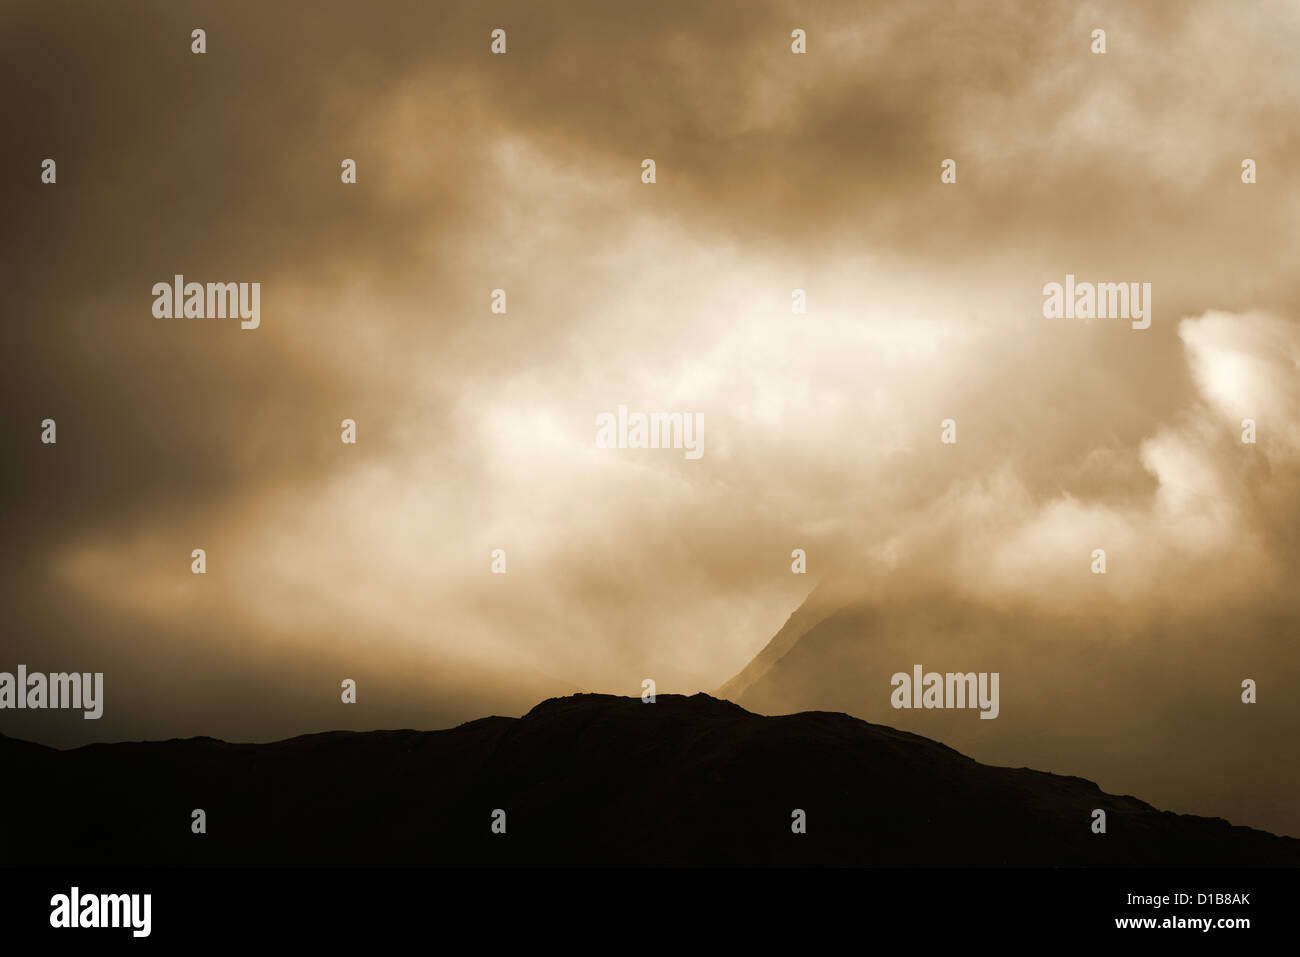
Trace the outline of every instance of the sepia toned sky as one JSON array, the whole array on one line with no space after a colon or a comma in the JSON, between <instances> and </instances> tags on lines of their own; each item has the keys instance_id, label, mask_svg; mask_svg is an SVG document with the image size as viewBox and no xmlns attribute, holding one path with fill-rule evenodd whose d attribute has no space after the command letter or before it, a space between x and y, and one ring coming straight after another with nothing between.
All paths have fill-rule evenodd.
<instances>
[{"instance_id":1,"label":"sepia toned sky","mask_svg":"<svg viewBox=\"0 0 1300 957\"><path fill-rule=\"evenodd\" d=\"M0 732L59 743L197 734L258 740L335 727L438 727L579 689L638 695L647 676L663 691L713 690L744 667L820 580L837 575L883 592L925 581L991 602L1020 600L1060 611L1098 601L1088 553L1106 547L1110 611L1147 619L1252 602L1293 610L1300 549L1299 123L1300 13L1292 3L788 3L348 3L98 4L15 2L0 10L4 198L3 633L0 669L105 671L105 716L5 714ZM151 286L180 272L190 281L262 282L261 328L242 332L235 321L153 318ZM702 413L705 454L596 448L595 417L618 408ZM1043 284L1087 280L1152 283L1153 324L1042 318ZM358 679L355 711L338 704L341 678ZM1211 637L1189 630L1185 655L1206 654ZM791 549L808 550L808 576L790 574ZM58 421L57 446L39 444L44 417ZM1239 442L1243 417L1258 421L1258 445ZM508 54L489 54L490 31L507 30ZM942 419L957 420L957 445L938 442ZM207 549L208 574L189 573L194 547ZM357 445L339 442L341 419L357 420ZM508 574L489 573L492 549L508 552ZM508 291L508 314L490 313L492 289ZM790 53L793 28L808 31L808 54ZM1107 54L1089 53L1092 29L1107 30ZM57 184L40 184L43 158L57 159ZM808 314L791 314L793 288L807 289ZM207 54L189 52L194 27L207 30ZM357 160L357 184L339 182L344 157ZM957 184L939 183L944 158L957 161ZM1258 162L1258 183L1240 182L1244 157ZM640 182L645 157L657 161L657 183Z\"/></svg>"}]
</instances>

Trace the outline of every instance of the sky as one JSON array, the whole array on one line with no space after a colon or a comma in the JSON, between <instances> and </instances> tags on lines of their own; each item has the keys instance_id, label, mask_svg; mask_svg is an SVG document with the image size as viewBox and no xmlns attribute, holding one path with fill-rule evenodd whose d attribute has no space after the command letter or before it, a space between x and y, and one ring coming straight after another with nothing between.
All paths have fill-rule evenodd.
<instances>
[{"instance_id":1,"label":"sky","mask_svg":"<svg viewBox=\"0 0 1300 957\"><path fill-rule=\"evenodd\" d=\"M685 3L317 3L311 14L255 3L17 3L1 10L4 218L3 604L0 670L104 671L105 715L6 713L0 732L58 744L199 734L252 741L341 727L440 727L489 713L518 714L554 693L713 690L746 666L818 582L837 575L885 592L934 582L954 592L1066 611L1097 601L1089 552L1108 549L1107 602L1136 621L1258 604L1290 612L1300 550L1300 330L1297 326L1299 12L1292 3ZM1152 325L1043 318L1043 284L1081 280L1152 283ZM261 324L154 317L152 285L178 274L198 282L262 282ZM620 407L702 414L705 453L597 447L595 418ZM1207 656L1212 637L1196 634L1181 653ZM357 705L340 704L339 682L357 680ZM44 418L57 420L57 445L39 442ZM808 574L791 574L793 549L807 551ZM1239 441L1245 417L1257 420L1258 443ZM191 549L202 547L208 572L191 574ZM57 160L57 183L40 182L44 158ZM807 31L807 54L791 53L793 29ZM357 443L340 442L342 419L357 422ZM206 30L207 53L191 53L192 29ZM506 550L507 574L491 573L492 550ZM507 53L489 52L495 28L507 31ZM357 183L340 182L343 159L356 160ZM807 313L791 312L792 289L806 290ZM1258 182L1241 182L1242 159L1257 162ZM946 418L957 422L957 443L939 441ZM1096 28L1106 30L1106 54L1089 51Z\"/></svg>"}]
</instances>

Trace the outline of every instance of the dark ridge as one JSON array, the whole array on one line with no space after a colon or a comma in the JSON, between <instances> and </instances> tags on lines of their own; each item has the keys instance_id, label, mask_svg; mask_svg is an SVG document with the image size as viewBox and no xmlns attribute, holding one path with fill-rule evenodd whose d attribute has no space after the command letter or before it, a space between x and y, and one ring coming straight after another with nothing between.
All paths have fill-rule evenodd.
<instances>
[{"instance_id":1,"label":"dark ridge","mask_svg":"<svg viewBox=\"0 0 1300 957\"><path fill-rule=\"evenodd\" d=\"M59 751L0 736L5 782L0 798L7 833L5 865L417 864L437 865L1291 866L1300 865L1300 842L1212 819L1161 812L1133 797L1109 795L1082 778L984 765L923 737L827 711L764 717L706 695L659 695L655 703L606 695L584 694L543 701L522 718L487 717L439 732L404 730L312 734L269 744L232 744L208 738L102 745ZM207 834L191 834L191 811L206 811ZM1093 809L1106 810L1107 834L1091 833ZM506 811L507 834L491 833L493 810ZM807 812L807 834L791 832L793 810Z\"/></svg>"}]
</instances>

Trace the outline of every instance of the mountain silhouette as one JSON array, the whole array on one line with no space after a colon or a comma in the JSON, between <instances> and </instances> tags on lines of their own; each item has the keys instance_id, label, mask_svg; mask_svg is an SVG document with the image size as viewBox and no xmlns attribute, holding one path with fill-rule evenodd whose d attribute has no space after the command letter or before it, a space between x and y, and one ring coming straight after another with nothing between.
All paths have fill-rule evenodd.
<instances>
[{"instance_id":1,"label":"mountain silhouette","mask_svg":"<svg viewBox=\"0 0 1300 957\"><path fill-rule=\"evenodd\" d=\"M1089 781L1030 770L984 766L937 742L837 713L815 712L768 718L706 695L662 695L655 701L582 693L544 701L521 718L487 717L444 731L325 732L267 744L232 744L209 738L93 745L62 751L0 736L7 865L394 864L447 865L845 865L924 866L1087 865L1300 865L1300 842L1212 819L1162 812L1132 797L1105 794ZM1106 811L1106 834L1092 833L1093 809ZM206 834L191 833L194 809L206 812ZM806 834L791 831L794 810L806 812ZM492 833L493 811L505 811L505 834Z\"/></svg>"}]
</instances>

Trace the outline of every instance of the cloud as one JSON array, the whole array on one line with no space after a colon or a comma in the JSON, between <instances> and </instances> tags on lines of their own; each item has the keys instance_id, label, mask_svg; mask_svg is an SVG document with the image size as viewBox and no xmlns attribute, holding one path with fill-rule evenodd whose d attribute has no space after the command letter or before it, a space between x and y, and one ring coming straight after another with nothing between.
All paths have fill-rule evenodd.
<instances>
[{"instance_id":1,"label":"cloud","mask_svg":"<svg viewBox=\"0 0 1300 957\"><path fill-rule=\"evenodd\" d=\"M1215 311L1179 322L1179 337L1196 388L1183 405L1132 448L1093 448L1076 468L1061 462L1059 492L1043 497L1044 484L1007 466L995 466L973 479L954 481L932 510L919 510L887 547L895 562L904 555L914 564L947 570L952 582L973 595L1011 597L1054 608L1092 605L1102 598L1127 603L1148 616L1199 603L1281 598L1294 578L1294 504L1300 497L1295 418L1300 330L1293 322L1259 312L1237 315ZM1241 418L1251 416L1264 424L1256 444L1243 443ZM1091 570L1093 549L1107 552L1108 570L1103 589ZM1147 474L1147 483L1133 481L1138 466Z\"/></svg>"},{"instance_id":2,"label":"cloud","mask_svg":"<svg viewBox=\"0 0 1300 957\"><path fill-rule=\"evenodd\" d=\"M759 648L818 578L876 565L1001 593L1083 600L1090 548L1109 548L1112 589L1134 601L1163 582L1211 582L1207 597L1294 568L1294 327L1297 194L1281 171L1297 145L1284 111L1295 75L1289 33L1238 24L1295 22L1283 3L1239 15L1175 4L1057 7L1006 2L955 16L949 4L680 3L641 6L576 3L563 8L323 4L312 18L242 2L204 12L210 53L187 52L193 12L145 6L11 4L3 14L13 56L0 66L11 147L0 159L13 193L4 245L12 315L4 363L12 401L0 438L24 463L0 477L9 601L25 622L9 653L62 657L122 639L156 651L169 634L190 634L212 692L213 735L243 679L229 649L255 647L289 661L316 654L322 673L391 659L498 687L513 670L615 692L655 675L664 691L714 688ZM1156 319L1148 332L1041 320L1039 289L1067 273L1154 283ZM150 317L150 286L179 271L196 278L263 282L263 325L256 333ZM595 449L594 417L621 404L704 414L705 459ZM214 569L201 588L188 573L190 549L203 545ZM1086 52L1091 24L1105 21L1111 42L1106 58ZM33 173L44 155L59 157L59 184L43 188ZM58 418L59 446L37 447L38 422ZM489 56L488 31L507 27L511 53ZM504 582L486 572L494 547L511 556ZM143 677L137 706L168 726ZM1257 418L1260 444L1240 446L1239 419ZM1245 154L1261 161L1256 187L1237 178ZM809 579L789 573L793 548L809 551ZM809 30L809 55L788 52L793 26ZM957 158L959 185L939 184L939 161ZM358 446L338 443L341 418L358 420ZM957 418L959 444L939 444L939 422ZM338 183L343 157L358 160L356 187ZM508 315L488 312L492 289L508 290ZM638 180L645 156L660 163L655 187ZM809 313L790 313L791 289L808 291Z\"/></svg>"}]
</instances>

